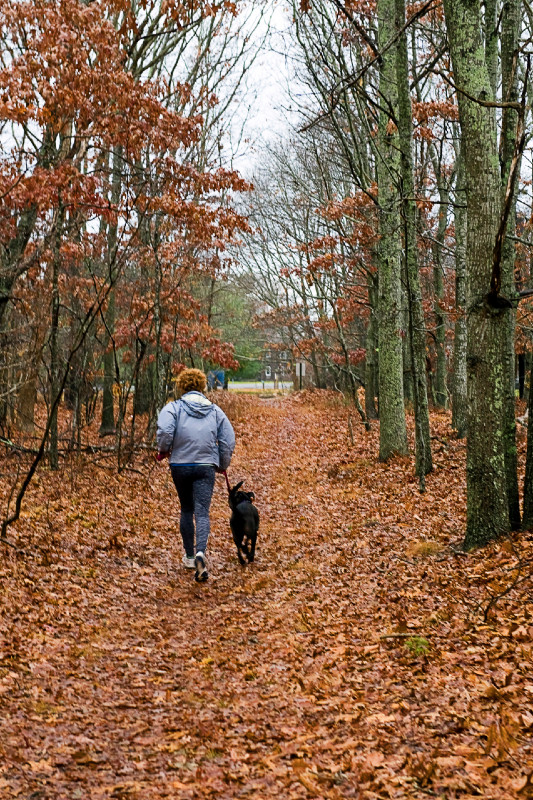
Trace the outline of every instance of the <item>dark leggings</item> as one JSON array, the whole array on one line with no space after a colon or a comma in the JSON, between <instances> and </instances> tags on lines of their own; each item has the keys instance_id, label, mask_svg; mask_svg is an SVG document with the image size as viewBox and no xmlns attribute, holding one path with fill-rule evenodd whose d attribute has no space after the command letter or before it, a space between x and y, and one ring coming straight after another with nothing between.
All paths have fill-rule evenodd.
<instances>
[{"instance_id":1,"label":"dark leggings","mask_svg":"<svg viewBox=\"0 0 533 800\"><path fill-rule=\"evenodd\" d=\"M187 557L194 557L195 553L200 551L205 553L210 530L209 512L215 480L215 470L213 466L201 465L182 466L178 465L171 465L171 474L176 487L181 507L180 524L180 531ZM195 526L196 528L196 548L195 545Z\"/></svg>"}]
</instances>

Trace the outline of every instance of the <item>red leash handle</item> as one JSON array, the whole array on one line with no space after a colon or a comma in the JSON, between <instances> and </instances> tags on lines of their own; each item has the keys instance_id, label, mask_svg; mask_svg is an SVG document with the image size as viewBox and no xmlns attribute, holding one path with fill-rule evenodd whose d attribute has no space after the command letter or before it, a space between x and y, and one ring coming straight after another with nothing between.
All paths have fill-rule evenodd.
<instances>
[{"instance_id":1,"label":"red leash handle","mask_svg":"<svg viewBox=\"0 0 533 800\"><path fill-rule=\"evenodd\" d=\"M231 488L227 474L227 472L225 469L223 472L226 482L228 493L228 495L231 491Z\"/></svg>"}]
</instances>

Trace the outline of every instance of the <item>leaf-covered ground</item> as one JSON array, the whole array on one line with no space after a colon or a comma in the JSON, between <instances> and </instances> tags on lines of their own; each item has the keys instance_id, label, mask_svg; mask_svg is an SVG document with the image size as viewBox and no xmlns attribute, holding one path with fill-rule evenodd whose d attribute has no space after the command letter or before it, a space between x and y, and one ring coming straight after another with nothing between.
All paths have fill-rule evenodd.
<instances>
[{"instance_id":1,"label":"leaf-covered ground","mask_svg":"<svg viewBox=\"0 0 533 800\"><path fill-rule=\"evenodd\" d=\"M262 521L255 565L240 568L229 532L225 484L219 477L213 504L209 583L199 586L181 564L177 501L166 465L157 465L148 454L119 476L103 456L72 460L58 473L42 472L27 496L23 518L9 533L29 554L23 558L4 547L0 569L0 797L32 799L171 798L333 798L529 798L533 796L533 694L531 590L532 534L520 534L473 555L459 551L464 522L464 443L452 438L446 416L433 417L436 468L420 496L409 459L377 464L377 425L369 435L353 419L351 443L347 410L329 395L305 393L282 399L223 398L238 435L238 448L229 474L255 491ZM2 468L4 500L17 459L5 457Z\"/></svg>"}]
</instances>

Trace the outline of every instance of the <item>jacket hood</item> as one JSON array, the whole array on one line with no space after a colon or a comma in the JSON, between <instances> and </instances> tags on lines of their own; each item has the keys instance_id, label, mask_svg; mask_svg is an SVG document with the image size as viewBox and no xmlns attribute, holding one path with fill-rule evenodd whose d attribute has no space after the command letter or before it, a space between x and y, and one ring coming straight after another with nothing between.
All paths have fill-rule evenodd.
<instances>
[{"instance_id":1,"label":"jacket hood","mask_svg":"<svg viewBox=\"0 0 533 800\"><path fill-rule=\"evenodd\" d=\"M207 416L210 412L211 413L214 407L212 403L201 393L193 391L187 393L179 399L188 415L195 417L200 418Z\"/></svg>"}]
</instances>

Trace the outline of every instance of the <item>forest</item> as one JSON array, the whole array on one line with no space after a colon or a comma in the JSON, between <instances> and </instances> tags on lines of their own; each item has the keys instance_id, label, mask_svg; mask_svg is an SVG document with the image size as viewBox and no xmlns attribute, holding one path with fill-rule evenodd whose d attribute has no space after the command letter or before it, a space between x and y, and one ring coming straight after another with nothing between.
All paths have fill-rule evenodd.
<instances>
[{"instance_id":1,"label":"forest","mask_svg":"<svg viewBox=\"0 0 533 800\"><path fill-rule=\"evenodd\" d=\"M527 0L287 0L0 0L0 781L0 798L288 798L533 798L533 536L533 378L532 7ZM209 544L210 581L198 586L182 566L179 504L167 464L155 460L158 413L176 394L176 378L187 367L224 376L224 389L208 392L236 430L237 446L228 474L254 492L261 519L255 562L241 568L233 551L225 480L216 477Z\"/></svg>"}]
</instances>

